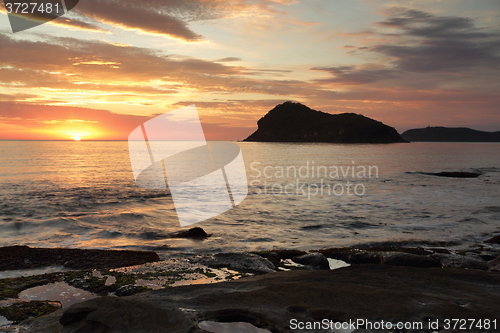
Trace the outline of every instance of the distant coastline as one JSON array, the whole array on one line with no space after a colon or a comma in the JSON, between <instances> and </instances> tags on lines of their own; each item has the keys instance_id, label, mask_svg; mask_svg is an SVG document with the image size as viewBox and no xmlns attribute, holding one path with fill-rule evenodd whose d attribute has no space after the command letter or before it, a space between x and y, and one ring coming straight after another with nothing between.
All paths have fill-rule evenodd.
<instances>
[{"instance_id":1,"label":"distant coastline","mask_svg":"<svg viewBox=\"0 0 500 333\"><path fill-rule=\"evenodd\" d=\"M494 132L479 131L468 128L433 127L429 127L416 129L411 129L404 132L401 136L406 140L412 142L500 142L500 131Z\"/></svg>"}]
</instances>

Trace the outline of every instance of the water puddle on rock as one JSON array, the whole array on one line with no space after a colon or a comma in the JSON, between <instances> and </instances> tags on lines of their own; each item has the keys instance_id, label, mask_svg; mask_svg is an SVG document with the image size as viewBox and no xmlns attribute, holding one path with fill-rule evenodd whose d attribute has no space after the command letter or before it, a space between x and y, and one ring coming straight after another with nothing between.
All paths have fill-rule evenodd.
<instances>
[{"instance_id":1,"label":"water puddle on rock","mask_svg":"<svg viewBox=\"0 0 500 333\"><path fill-rule=\"evenodd\" d=\"M49 300L61 302L63 308L69 307L73 304L98 297L90 292L77 288L71 286L63 282L56 282L49 284L35 287L24 290L19 295L20 299L32 301L37 300Z\"/></svg>"},{"instance_id":2,"label":"water puddle on rock","mask_svg":"<svg viewBox=\"0 0 500 333\"><path fill-rule=\"evenodd\" d=\"M71 269L63 267L64 266L48 266L50 267L37 268L33 269L11 270L0 271L0 279L10 278L14 278L26 276L32 276L44 274L49 273L63 272L70 271Z\"/></svg>"},{"instance_id":3,"label":"water puddle on rock","mask_svg":"<svg viewBox=\"0 0 500 333\"><path fill-rule=\"evenodd\" d=\"M206 284L238 279L243 275L236 271L225 268L216 269L197 264L193 264L185 259L172 259L162 261L133 266L118 268L111 271L135 275L139 277L136 281L136 286L143 286L152 289L159 289L168 286L174 287L179 286L195 284Z\"/></svg>"}]
</instances>

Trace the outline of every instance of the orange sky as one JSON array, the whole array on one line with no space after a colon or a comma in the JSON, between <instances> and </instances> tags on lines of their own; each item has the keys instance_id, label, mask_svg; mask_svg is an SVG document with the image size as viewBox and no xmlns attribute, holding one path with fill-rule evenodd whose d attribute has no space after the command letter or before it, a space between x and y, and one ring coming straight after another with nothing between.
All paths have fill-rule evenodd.
<instances>
[{"instance_id":1,"label":"orange sky","mask_svg":"<svg viewBox=\"0 0 500 333\"><path fill-rule=\"evenodd\" d=\"M150 1L148 7L137 1L106 2L87 0L79 3L72 12L47 24L13 34L4 7L0 15L0 139L70 139L77 134L87 140L127 139L131 130L153 116L191 104L197 105L207 140L242 140L256 129L256 121L277 104L289 100L301 102L314 109L332 113L356 112L386 123L402 132L407 129L429 126L464 126L482 130L500 130L500 29L498 25L499 2L495 0L468 1L464 0L423 1L416 4L412 1L355 0L351 1L245 0L228 0Z\"/></svg>"}]
</instances>

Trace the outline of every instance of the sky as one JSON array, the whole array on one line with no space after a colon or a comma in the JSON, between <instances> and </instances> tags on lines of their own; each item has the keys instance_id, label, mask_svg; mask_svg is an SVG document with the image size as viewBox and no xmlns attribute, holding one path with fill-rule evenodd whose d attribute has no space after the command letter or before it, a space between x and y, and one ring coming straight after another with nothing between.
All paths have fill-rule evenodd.
<instances>
[{"instance_id":1,"label":"sky","mask_svg":"<svg viewBox=\"0 0 500 333\"><path fill-rule=\"evenodd\" d=\"M422 0L418 1L338 0L81 0L71 12L48 23L13 34L3 3L0 8L0 139L23 140L66 140L78 135L84 140L126 140L132 130L148 119L183 106L196 104L207 140L242 140L256 130L258 120L276 105L288 101L300 102L314 109L334 114L352 112L364 115L396 128L401 133L407 129L431 126L467 127L480 130L500 131L500 0Z\"/></svg>"}]
</instances>

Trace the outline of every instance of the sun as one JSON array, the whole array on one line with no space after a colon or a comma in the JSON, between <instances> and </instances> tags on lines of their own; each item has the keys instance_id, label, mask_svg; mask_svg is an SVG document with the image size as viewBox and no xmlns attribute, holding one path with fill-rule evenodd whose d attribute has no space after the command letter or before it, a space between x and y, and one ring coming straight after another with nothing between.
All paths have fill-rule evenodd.
<instances>
[{"instance_id":1,"label":"sun","mask_svg":"<svg viewBox=\"0 0 500 333\"><path fill-rule=\"evenodd\" d=\"M77 135L76 136L75 135L73 139L76 141L80 141L81 139L81 137Z\"/></svg>"}]
</instances>

